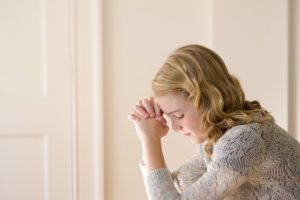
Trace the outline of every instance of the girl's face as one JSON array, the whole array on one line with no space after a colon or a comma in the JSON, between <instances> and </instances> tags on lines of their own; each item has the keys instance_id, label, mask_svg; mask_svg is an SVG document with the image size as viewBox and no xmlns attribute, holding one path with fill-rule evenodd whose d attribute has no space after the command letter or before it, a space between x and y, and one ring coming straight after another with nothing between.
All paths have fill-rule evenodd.
<instances>
[{"instance_id":1,"label":"girl's face","mask_svg":"<svg viewBox=\"0 0 300 200\"><path fill-rule=\"evenodd\" d=\"M157 105L159 105L164 114L165 114L170 118L172 125L172 129L177 132L182 132L186 136L190 138L194 143L198 144L203 142L207 139L207 135L202 125L201 120L201 115L200 110L191 103L186 100L184 96L178 93L172 93L156 98Z\"/></svg>"}]
</instances>

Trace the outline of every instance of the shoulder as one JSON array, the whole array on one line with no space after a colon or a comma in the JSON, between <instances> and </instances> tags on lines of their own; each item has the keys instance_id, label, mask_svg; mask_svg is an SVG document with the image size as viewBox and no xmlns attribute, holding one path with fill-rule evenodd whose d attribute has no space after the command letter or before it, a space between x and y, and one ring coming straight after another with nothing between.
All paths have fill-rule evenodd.
<instances>
[{"instance_id":1,"label":"shoulder","mask_svg":"<svg viewBox=\"0 0 300 200\"><path fill-rule=\"evenodd\" d=\"M239 125L234 127L229 130L219 139L214 148L214 159L241 159L250 161L251 160L256 160L258 163L262 159L265 149L265 143L261 135L263 131L265 124L252 123L252 124Z\"/></svg>"},{"instance_id":2,"label":"shoulder","mask_svg":"<svg viewBox=\"0 0 300 200\"><path fill-rule=\"evenodd\" d=\"M240 143L244 145L250 144L254 142L262 141L263 140L261 136L262 133L264 128L265 124L254 123L250 123L250 124L239 125L232 128L225 132L225 133L218 141L216 145L217 146L219 146L231 144L239 145Z\"/></svg>"}]
</instances>

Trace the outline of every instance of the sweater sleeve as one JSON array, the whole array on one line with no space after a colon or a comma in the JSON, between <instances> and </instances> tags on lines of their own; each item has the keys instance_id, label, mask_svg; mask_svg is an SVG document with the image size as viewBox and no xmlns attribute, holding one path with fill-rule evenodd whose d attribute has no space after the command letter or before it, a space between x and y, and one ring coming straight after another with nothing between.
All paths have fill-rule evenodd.
<instances>
[{"instance_id":1,"label":"sweater sleeve","mask_svg":"<svg viewBox=\"0 0 300 200\"><path fill-rule=\"evenodd\" d=\"M173 183L178 192L181 193L189 186L191 185L201 177L206 171L206 166L204 161L199 152L197 152L190 158L188 162L187 162L176 170L176 171L170 173ZM145 165L142 159L139 164L141 170L145 181L145 177L147 177L147 173L145 169ZM166 167L165 169L169 172L169 171Z\"/></svg>"},{"instance_id":2,"label":"sweater sleeve","mask_svg":"<svg viewBox=\"0 0 300 200\"><path fill-rule=\"evenodd\" d=\"M187 187L191 185L201 177L206 171L206 166L204 160L200 157L199 153L196 153L189 161L175 171L171 173L171 176L176 187L181 194Z\"/></svg>"},{"instance_id":3,"label":"sweater sleeve","mask_svg":"<svg viewBox=\"0 0 300 200\"><path fill-rule=\"evenodd\" d=\"M167 168L162 168L151 171L144 178L144 180L149 199L154 200L204 200L221 199L225 197L230 193L247 181L247 178L255 168L255 166L259 165L263 158L264 152L264 144L260 137L250 128L241 126L234 128L227 134L222 137L216 145L214 149L214 154L212 158L212 162L207 166L207 172L202 175L199 179L189 186L181 193L177 191L174 185L172 176Z\"/></svg>"}]
</instances>

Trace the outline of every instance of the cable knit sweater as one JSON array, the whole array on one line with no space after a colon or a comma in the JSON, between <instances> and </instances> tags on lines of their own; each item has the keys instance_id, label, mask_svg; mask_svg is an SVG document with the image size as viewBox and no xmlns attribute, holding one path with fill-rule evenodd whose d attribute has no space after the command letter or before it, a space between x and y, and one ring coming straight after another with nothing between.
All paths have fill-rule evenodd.
<instances>
[{"instance_id":1,"label":"cable knit sweater","mask_svg":"<svg viewBox=\"0 0 300 200\"><path fill-rule=\"evenodd\" d=\"M204 143L199 145L199 150L188 162L172 174L167 168L160 168L147 173L141 162L140 166L143 173L144 181L149 199L154 200L201 200L224 199L228 200L232 199L237 200L241 199L246 200L300 200L300 144L272 121L264 124L260 124L256 123L237 126L227 131L218 141L214 147L213 151L213 155L210 159L204 152Z\"/></svg>"}]
</instances>

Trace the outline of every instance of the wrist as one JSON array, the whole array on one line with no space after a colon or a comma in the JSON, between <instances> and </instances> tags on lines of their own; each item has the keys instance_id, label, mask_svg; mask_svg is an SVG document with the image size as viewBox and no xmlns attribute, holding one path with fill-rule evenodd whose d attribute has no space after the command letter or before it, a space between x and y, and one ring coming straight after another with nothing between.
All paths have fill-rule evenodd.
<instances>
[{"instance_id":1,"label":"wrist","mask_svg":"<svg viewBox=\"0 0 300 200\"><path fill-rule=\"evenodd\" d=\"M145 146L145 145L148 146L155 146L159 144L160 146L161 142L161 138L143 138L141 141L142 145Z\"/></svg>"},{"instance_id":2,"label":"wrist","mask_svg":"<svg viewBox=\"0 0 300 200\"><path fill-rule=\"evenodd\" d=\"M155 169L161 168L166 166L164 160L162 149L161 142L160 140L147 140L142 142L143 156L143 162L145 165L146 171L151 171Z\"/></svg>"}]
</instances>

